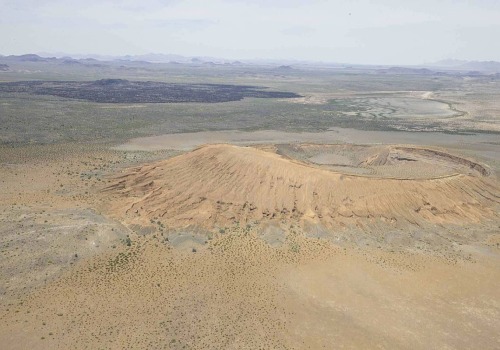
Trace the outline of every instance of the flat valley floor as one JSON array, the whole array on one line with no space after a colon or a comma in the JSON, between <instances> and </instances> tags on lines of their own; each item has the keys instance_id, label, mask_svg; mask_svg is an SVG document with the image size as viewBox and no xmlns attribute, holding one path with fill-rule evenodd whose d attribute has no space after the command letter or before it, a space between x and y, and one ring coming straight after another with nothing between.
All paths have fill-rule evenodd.
<instances>
[{"instance_id":1,"label":"flat valley floor","mask_svg":"<svg viewBox=\"0 0 500 350\"><path fill-rule=\"evenodd\" d=\"M447 90L430 78L407 78L414 88L401 92L402 85L381 99L377 94L388 89L375 77L366 77L371 96L363 96L361 76L338 78L348 90L323 85L315 90L308 87L306 75L277 76L255 71L250 78L238 67L239 82L273 86L287 92L287 86L298 86L293 92L303 95L292 102L247 100L217 104L151 105L98 104L43 96L0 95L3 124L1 131L0 167L0 349L500 349L500 155L498 105L493 102L498 83L450 78L444 83L462 84L455 90ZM12 116L24 107L34 112L31 126ZM218 75L201 75L184 77L213 83ZM346 116L326 116L331 105L344 110ZM257 119L254 113L268 113L274 117ZM352 112L350 125L338 124ZM240 127L247 122L260 124L248 129ZM110 76L126 73L112 67ZM213 127L201 117L210 114ZM429 105L424 102L434 95L439 97ZM155 72L140 71L152 79ZM379 112L380 123L371 118ZM400 129L388 129L391 122ZM64 106L62 115L55 107ZM55 113L52 120L44 113Z\"/></svg>"}]
</instances>

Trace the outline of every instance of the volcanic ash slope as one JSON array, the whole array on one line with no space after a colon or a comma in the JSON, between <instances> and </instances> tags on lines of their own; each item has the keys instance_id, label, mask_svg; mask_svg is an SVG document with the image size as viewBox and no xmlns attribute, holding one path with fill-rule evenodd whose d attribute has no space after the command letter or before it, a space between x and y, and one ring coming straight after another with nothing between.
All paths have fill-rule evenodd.
<instances>
[{"instance_id":1,"label":"volcanic ash slope","mask_svg":"<svg viewBox=\"0 0 500 350\"><path fill-rule=\"evenodd\" d=\"M455 224L478 223L497 214L500 191L494 179L479 175L457 174L439 178L421 179L400 179L367 177L341 174L283 157L277 154L250 147L240 147L229 145L209 145L170 159L128 170L112 182L104 191L109 201L107 207L111 214L122 219L128 224L150 225L158 220L170 228L195 226L210 230L229 225L262 224L268 222L299 225L309 228L311 224L333 229L343 227L368 227L380 224L398 227L451 223Z\"/></svg>"}]
</instances>

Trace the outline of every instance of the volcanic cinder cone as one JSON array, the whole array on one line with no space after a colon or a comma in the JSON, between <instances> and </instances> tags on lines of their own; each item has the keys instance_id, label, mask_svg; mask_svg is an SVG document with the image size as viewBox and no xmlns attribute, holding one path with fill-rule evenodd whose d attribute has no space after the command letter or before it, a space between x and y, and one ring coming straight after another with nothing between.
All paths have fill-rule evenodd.
<instances>
[{"instance_id":1,"label":"volcanic cinder cone","mask_svg":"<svg viewBox=\"0 0 500 350\"><path fill-rule=\"evenodd\" d=\"M170 159L128 170L105 189L110 201L108 208L109 212L130 224L148 225L152 219L159 220L169 227L176 228L195 226L210 229L236 223L292 222L303 226L317 224L332 229L354 225L366 227L380 223L394 225L417 225L450 223L457 224L476 223L496 215L498 208L500 192L495 180L481 175L460 174L428 179L409 179L378 178L343 174L323 169L251 147L240 147L229 145L209 145Z\"/></svg>"}]
</instances>

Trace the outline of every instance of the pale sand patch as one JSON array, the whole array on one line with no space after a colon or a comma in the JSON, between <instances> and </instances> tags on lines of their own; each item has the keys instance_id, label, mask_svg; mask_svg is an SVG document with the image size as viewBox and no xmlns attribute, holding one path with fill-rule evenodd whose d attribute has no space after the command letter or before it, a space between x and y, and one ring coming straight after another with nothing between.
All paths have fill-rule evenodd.
<instances>
[{"instance_id":1,"label":"pale sand patch","mask_svg":"<svg viewBox=\"0 0 500 350\"><path fill-rule=\"evenodd\" d=\"M189 133L167 134L155 136L136 138L132 139L121 145L114 147L115 150L128 151L154 151L167 149L188 151L205 144L227 143L237 145L275 144L284 143L310 143L333 144L343 143L364 144L405 144L445 146L458 145L462 148L483 149L486 143L491 143L490 147L498 151L496 158L500 160L500 146L492 144L498 141L498 135L488 134L455 135L432 132L378 131L367 131L343 128L332 128L327 131L321 132L289 132L273 130L245 131L232 130L220 131L208 131Z\"/></svg>"},{"instance_id":2,"label":"pale sand patch","mask_svg":"<svg viewBox=\"0 0 500 350\"><path fill-rule=\"evenodd\" d=\"M500 342L498 331L500 310L495 296L498 292L499 262L498 255L483 258L475 264L450 265L423 255L411 254L381 254L374 251L366 251L368 264L348 256L335 258L323 263L306 264L290 270L281 279L288 285L296 312L292 322L297 341L302 340L311 349L329 348L331 344L341 344L342 348L439 349L495 349Z\"/></svg>"},{"instance_id":3,"label":"pale sand patch","mask_svg":"<svg viewBox=\"0 0 500 350\"><path fill-rule=\"evenodd\" d=\"M114 148L115 150L132 151L152 151L164 149L187 150L191 150L205 144L211 144L226 143L238 145L247 145L271 143L290 143L308 141L323 142L323 143L336 141L342 140L337 131L329 131L321 133L313 133L309 132L303 133L290 133L272 130L251 131L251 132L231 130L225 131L209 131L190 133L169 134L149 137L136 138Z\"/></svg>"}]
</instances>

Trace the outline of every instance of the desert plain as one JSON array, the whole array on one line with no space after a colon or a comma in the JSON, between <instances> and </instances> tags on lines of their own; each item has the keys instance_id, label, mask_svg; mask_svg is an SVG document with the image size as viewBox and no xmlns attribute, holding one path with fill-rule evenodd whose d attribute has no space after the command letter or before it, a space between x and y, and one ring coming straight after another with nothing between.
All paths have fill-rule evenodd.
<instances>
[{"instance_id":1,"label":"desert plain","mask_svg":"<svg viewBox=\"0 0 500 350\"><path fill-rule=\"evenodd\" d=\"M0 73L0 348L5 349L494 349L500 348L500 79L498 74L457 72L392 72L374 67L282 67L235 64L146 64L139 62L78 62L29 57L0 57L10 69Z\"/></svg>"}]
</instances>

